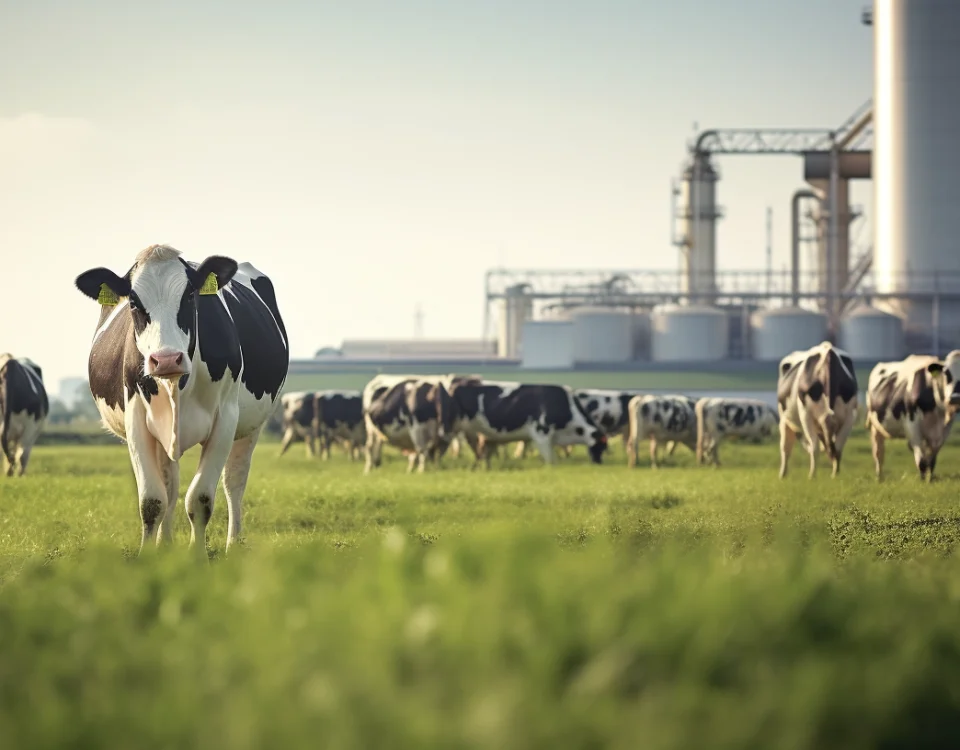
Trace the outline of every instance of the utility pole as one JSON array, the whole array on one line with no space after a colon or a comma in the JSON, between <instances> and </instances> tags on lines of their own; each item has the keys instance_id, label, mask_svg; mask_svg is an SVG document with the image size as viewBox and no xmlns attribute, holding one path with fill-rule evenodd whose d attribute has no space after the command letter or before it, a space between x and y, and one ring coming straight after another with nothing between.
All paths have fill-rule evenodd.
<instances>
[{"instance_id":1,"label":"utility pole","mask_svg":"<svg viewBox=\"0 0 960 750\"><path fill-rule=\"evenodd\" d=\"M773 273L772 266L772 207L768 206L766 212L766 291L769 296L772 291L772 277Z\"/></svg>"},{"instance_id":2,"label":"utility pole","mask_svg":"<svg viewBox=\"0 0 960 750\"><path fill-rule=\"evenodd\" d=\"M414 338L418 339L423 337L423 326L424 314L420 303L418 302L415 307L414 316Z\"/></svg>"}]
</instances>

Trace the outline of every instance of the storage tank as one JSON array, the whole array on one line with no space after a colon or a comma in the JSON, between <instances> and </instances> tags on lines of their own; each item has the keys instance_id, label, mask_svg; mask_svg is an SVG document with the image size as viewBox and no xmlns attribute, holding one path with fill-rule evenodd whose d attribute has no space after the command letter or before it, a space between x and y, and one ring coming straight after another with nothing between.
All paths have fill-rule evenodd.
<instances>
[{"instance_id":1,"label":"storage tank","mask_svg":"<svg viewBox=\"0 0 960 750\"><path fill-rule=\"evenodd\" d=\"M904 322L900 317L868 305L859 305L841 319L838 340L840 348L846 350L855 361L885 361L898 360L905 357Z\"/></svg>"},{"instance_id":2,"label":"storage tank","mask_svg":"<svg viewBox=\"0 0 960 750\"><path fill-rule=\"evenodd\" d=\"M634 336L633 321L629 311L610 308L580 307L571 311L570 316L573 324L574 358L577 363L594 364L626 362L634 359Z\"/></svg>"},{"instance_id":3,"label":"storage tank","mask_svg":"<svg viewBox=\"0 0 960 750\"><path fill-rule=\"evenodd\" d=\"M807 349L827 339L828 324L827 315L798 307L783 307L759 311L752 316L751 322L754 359L762 361L779 361L785 355L797 350Z\"/></svg>"},{"instance_id":4,"label":"storage tank","mask_svg":"<svg viewBox=\"0 0 960 750\"><path fill-rule=\"evenodd\" d=\"M955 0L875 0L872 17L874 36L874 126L873 173L875 196L875 258L873 266L877 292L925 291L960 292L960 254L957 250L957 207L960 203L960 148L956 148L960 124L960 74L960 3ZM929 302L911 302L900 305L877 301L877 305L904 314L908 328L914 331L930 327L934 312ZM945 335L955 335L960 321L960 303L942 302L938 319Z\"/></svg>"},{"instance_id":5,"label":"storage tank","mask_svg":"<svg viewBox=\"0 0 960 750\"><path fill-rule=\"evenodd\" d=\"M526 284L519 284L506 288L505 296L500 302L500 308L498 338L498 356L513 358L519 356L523 327L524 323L533 317L533 300L526 292L530 285Z\"/></svg>"},{"instance_id":6,"label":"storage tank","mask_svg":"<svg viewBox=\"0 0 960 750\"><path fill-rule=\"evenodd\" d=\"M635 360L648 360L651 355L651 317L649 313L641 310L636 310L631 314L632 326L633 356Z\"/></svg>"},{"instance_id":7,"label":"storage tank","mask_svg":"<svg viewBox=\"0 0 960 750\"><path fill-rule=\"evenodd\" d=\"M718 173L710 162L708 152L695 153L692 163L683 171L681 184L682 216L684 220L684 240L688 251L684 254L685 270L683 281L684 291L690 294L692 303L713 301L712 294L715 290L716 224L722 213L716 203L716 184L718 180ZM697 294L706 294L700 299Z\"/></svg>"},{"instance_id":8,"label":"storage tank","mask_svg":"<svg viewBox=\"0 0 960 750\"><path fill-rule=\"evenodd\" d=\"M527 369L545 370L552 369L571 369L574 364L574 339L573 335L574 323L568 320L554 319L527 321L523 326L521 352L521 367Z\"/></svg>"},{"instance_id":9,"label":"storage tank","mask_svg":"<svg viewBox=\"0 0 960 750\"><path fill-rule=\"evenodd\" d=\"M713 361L728 358L729 332L728 315L715 307L699 306L667 306L655 311L652 317L652 357L654 361Z\"/></svg>"}]
</instances>

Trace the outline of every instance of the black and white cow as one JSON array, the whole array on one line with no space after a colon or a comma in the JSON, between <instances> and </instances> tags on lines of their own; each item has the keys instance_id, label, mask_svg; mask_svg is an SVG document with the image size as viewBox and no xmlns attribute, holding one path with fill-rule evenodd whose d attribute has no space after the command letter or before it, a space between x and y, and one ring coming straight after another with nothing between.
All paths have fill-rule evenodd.
<instances>
[{"instance_id":1,"label":"black and white cow","mask_svg":"<svg viewBox=\"0 0 960 750\"><path fill-rule=\"evenodd\" d=\"M641 391L632 390L586 389L575 389L574 395L580 403L582 407L598 427L610 437L621 436L625 446L629 437L629 413L628 406L631 399L638 395L643 395ZM676 441L669 440L666 445L666 455L672 455L676 446Z\"/></svg>"},{"instance_id":2,"label":"black and white cow","mask_svg":"<svg viewBox=\"0 0 960 750\"><path fill-rule=\"evenodd\" d=\"M731 437L762 440L770 438L778 431L779 415L777 410L759 399L740 398L706 397L698 400L696 404L697 432L697 463L701 464L708 462L720 466L718 451L720 440Z\"/></svg>"},{"instance_id":3,"label":"black and white cow","mask_svg":"<svg viewBox=\"0 0 960 750\"><path fill-rule=\"evenodd\" d=\"M122 277L105 268L90 269L75 280L79 290L101 304L100 318L93 339L88 365L90 388L106 428L126 441L137 484L142 525L141 552L149 539L170 541L179 486L179 460L184 451L198 444L202 446L199 467L185 495L185 508L191 524L191 542L202 554L217 487L222 474L229 515L227 548L237 541L241 530L242 499L250 469L252 454L264 425L273 412L288 372L290 349L271 280L252 265L213 255L199 264L185 261L175 248L155 244L139 253L130 269Z\"/></svg>"},{"instance_id":4,"label":"black and white cow","mask_svg":"<svg viewBox=\"0 0 960 750\"><path fill-rule=\"evenodd\" d=\"M807 350L799 350L785 356L779 364L777 394L778 402L781 458L780 477L786 477L789 458L798 435L802 435L810 457L809 477L815 476L818 446L822 445L832 461L834 478L839 472L843 448L853 427L858 407L858 385L852 360L847 353L826 341Z\"/></svg>"},{"instance_id":5,"label":"black and white cow","mask_svg":"<svg viewBox=\"0 0 960 750\"><path fill-rule=\"evenodd\" d=\"M352 461L366 441L366 431L363 413L361 392L354 390L324 390L313 395L312 435L320 442L321 457L330 458L330 447L334 440L342 440Z\"/></svg>"},{"instance_id":6,"label":"black and white cow","mask_svg":"<svg viewBox=\"0 0 960 750\"><path fill-rule=\"evenodd\" d=\"M557 385L542 385L470 380L453 383L439 394L440 422L441 435L462 432L483 446L482 453L489 467L488 446L519 441L529 441L536 445L544 461L549 464L555 463L554 446L585 444L592 460L599 464L607 447L607 437L582 409L569 387Z\"/></svg>"},{"instance_id":7,"label":"black and white cow","mask_svg":"<svg viewBox=\"0 0 960 750\"><path fill-rule=\"evenodd\" d=\"M297 439L304 440L308 456L315 456L315 441L313 429L314 409L314 393L305 391L283 393L281 397L282 413L282 427L283 433L280 450L280 456L284 455L292 442Z\"/></svg>"},{"instance_id":8,"label":"black and white cow","mask_svg":"<svg viewBox=\"0 0 960 750\"><path fill-rule=\"evenodd\" d=\"M43 383L41 368L27 358L16 359L10 353L0 354L0 439L0 446L6 465L6 476L23 475L28 464L32 448L43 427L49 412L49 400Z\"/></svg>"},{"instance_id":9,"label":"black and white cow","mask_svg":"<svg viewBox=\"0 0 960 750\"><path fill-rule=\"evenodd\" d=\"M879 362L869 376L866 397L866 427L870 432L877 479L881 479L885 450L885 439L904 439L913 454L921 479L928 478L932 481L939 451L948 438L956 412L960 409L960 351L953 351L944 361L932 356L911 355L898 362Z\"/></svg>"},{"instance_id":10,"label":"black and white cow","mask_svg":"<svg viewBox=\"0 0 960 750\"><path fill-rule=\"evenodd\" d=\"M635 467L638 461L640 441L649 438L651 465L654 469L659 466L657 452L660 442L672 441L674 445L683 444L692 451L696 451L697 428L696 415L696 400L686 396L673 394L665 395L635 395L628 403L629 433L626 446L628 466ZM669 445L668 452L672 452Z\"/></svg>"}]
</instances>

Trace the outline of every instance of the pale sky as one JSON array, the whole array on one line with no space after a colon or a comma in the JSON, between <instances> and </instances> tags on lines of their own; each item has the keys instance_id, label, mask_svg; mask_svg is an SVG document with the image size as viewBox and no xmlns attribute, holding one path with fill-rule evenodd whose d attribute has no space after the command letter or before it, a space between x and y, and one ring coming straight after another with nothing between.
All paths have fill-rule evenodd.
<instances>
[{"instance_id":1,"label":"pale sky","mask_svg":"<svg viewBox=\"0 0 960 750\"><path fill-rule=\"evenodd\" d=\"M0 4L0 216L4 309L0 349L38 361L53 394L59 378L84 374L98 310L72 286L76 274L101 264L125 272L137 251L153 243L170 243L192 261L220 253L254 264L272 277L296 358L349 338L411 337L416 303L422 305L426 337L479 337L483 318L483 272L492 267L677 268L677 250L669 244L670 180L677 175L694 127L836 127L872 94L872 33L859 22L864 0L351 0L290 2L3 0ZM781 269L789 257L789 195L803 185L801 160L794 157L742 156L719 159L718 200L727 210L718 232L718 268L763 267L766 206L774 209L774 268ZM851 202L870 207L872 183L854 183Z\"/></svg>"}]
</instances>

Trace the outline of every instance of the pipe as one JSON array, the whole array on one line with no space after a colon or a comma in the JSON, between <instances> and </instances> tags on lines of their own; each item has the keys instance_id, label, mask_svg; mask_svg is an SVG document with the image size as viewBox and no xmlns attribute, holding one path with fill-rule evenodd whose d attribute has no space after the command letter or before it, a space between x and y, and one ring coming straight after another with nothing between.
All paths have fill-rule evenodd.
<instances>
[{"instance_id":1,"label":"pipe","mask_svg":"<svg viewBox=\"0 0 960 750\"><path fill-rule=\"evenodd\" d=\"M799 202L805 198L818 198L817 194L811 189L799 189L794 192L791 203L792 234L791 239L791 300L794 307L799 306L800 284L800 223Z\"/></svg>"},{"instance_id":2,"label":"pipe","mask_svg":"<svg viewBox=\"0 0 960 750\"><path fill-rule=\"evenodd\" d=\"M829 192L829 213L828 272L828 319L831 330L835 332L838 321L839 293L839 151L835 141L831 149L831 166Z\"/></svg>"}]
</instances>

